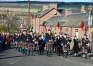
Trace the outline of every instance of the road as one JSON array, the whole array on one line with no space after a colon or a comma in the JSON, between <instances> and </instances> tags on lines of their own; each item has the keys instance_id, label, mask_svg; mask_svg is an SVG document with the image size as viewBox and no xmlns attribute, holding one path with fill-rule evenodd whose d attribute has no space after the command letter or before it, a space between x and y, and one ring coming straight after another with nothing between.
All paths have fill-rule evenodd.
<instances>
[{"instance_id":1,"label":"road","mask_svg":"<svg viewBox=\"0 0 93 66\"><path fill-rule=\"evenodd\" d=\"M72 57L64 58L61 56L54 56L56 55L49 57L45 55L41 55L31 56L25 56L22 54L18 52L14 49L10 49L2 52L0 52L0 66L93 66L93 60L91 59L83 59L79 57Z\"/></svg>"}]
</instances>

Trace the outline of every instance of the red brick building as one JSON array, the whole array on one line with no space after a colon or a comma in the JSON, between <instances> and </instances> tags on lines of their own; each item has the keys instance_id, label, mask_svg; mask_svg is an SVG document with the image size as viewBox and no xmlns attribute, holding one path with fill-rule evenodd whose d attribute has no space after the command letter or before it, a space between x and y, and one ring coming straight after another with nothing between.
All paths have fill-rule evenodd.
<instances>
[{"instance_id":1,"label":"red brick building","mask_svg":"<svg viewBox=\"0 0 93 66\"><path fill-rule=\"evenodd\" d=\"M34 14L31 24L33 25L33 31L37 33L47 32L51 30L51 32L58 34L61 32L66 33L73 37L76 36L79 38L83 37L86 32L87 32L88 37L91 37L91 32L89 27L88 29L88 15L85 13L76 13L76 12L66 15L63 14L65 13L60 13L59 11L54 8L49 8L51 9L47 9L37 14ZM83 20L84 24L84 28L81 28L80 25ZM84 30L84 29L86 25L86 29L87 31ZM67 13L69 12L64 12Z\"/></svg>"},{"instance_id":2,"label":"red brick building","mask_svg":"<svg viewBox=\"0 0 93 66\"><path fill-rule=\"evenodd\" d=\"M43 22L48 20L49 19L54 16L61 16L60 12L59 12L54 8L49 8L51 9L47 9L39 13L33 15L32 18L32 22L31 23L33 27L33 31L37 33L40 32L40 33L44 31L43 30L42 24Z\"/></svg>"}]
</instances>

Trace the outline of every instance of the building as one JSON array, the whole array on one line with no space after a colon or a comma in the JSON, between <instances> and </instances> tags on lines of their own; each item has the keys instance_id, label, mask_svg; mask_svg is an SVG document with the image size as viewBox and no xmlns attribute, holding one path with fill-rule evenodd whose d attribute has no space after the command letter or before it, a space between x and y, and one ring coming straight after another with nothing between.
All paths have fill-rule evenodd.
<instances>
[{"instance_id":1,"label":"building","mask_svg":"<svg viewBox=\"0 0 93 66\"><path fill-rule=\"evenodd\" d=\"M55 16L51 18L44 22L46 22L46 30L44 26L43 28L45 29L42 31L47 31L48 33L48 28L49 30L51 26L51 31L54 33L59 34L61 32L68 34L73 37L76 36L79 38L83 37L85 33L88 35L88 37L91 37L91 33L89 28L88 27L88 15L80 13L76 14L72 14L67 16ZM81 28L80 25L83 21L84 23L84 24L86 27L86 30L84 30L85 28ZM58 25L59 23L59 27ZM86 33L86 32L87 32L88 33Z\"/></svg>"},{"instance_id":2,"label":"building","mask_svg":"<svg viewBox=\"0 0 93 66\"><path fill-rule=\"evenodd\" d=\"M40 33L47 30L43 30L45 29L43 28L45 23L50 20L52 21L52 22L49 23L54 23L54 22L55 21L58 22L60 21L59 20L62 20L63 22L61 23L65 22L63 20L67 20L70 21L70 19L71 19L71 23L74 19L71 18L73 18L77 19L79 17L75 18L77 17L72 17L74 13L74 15L81 13L86 13L87 11L92 9L93 7L93 3L81 3L83 2L77 3L74 2L72 3L56 2L39 2L31 1L30 4L30 13L32 14L28 15L28 10L29 12L28 7L28 2L26 1L20 1L18 2L1 2L0 5L0 11L1 17L4 13L4 15L15 16L21 18L19 19L23 19L22 21L26 22L30 22L31 26L33 26L33 28L34 32L38 32L36 33L40 32ZM82 21L82 19L85 19L86 21L85 17L80 20L80 21L78 21L79 19L76 21L75 22L79 23L78 22ZM50 19L54 18L55 16L55 18L53 22L52 20ZM69 22L66 23L69 24L68 26L69 28L70 26ZM30 21L28 21L28 18L30 18ZM50 28L51 28L51 26L47 27ZM64 25L65 27L66 22ZM57 21L55 20L58 20L59 21ZM81 15L80 17L82 17Z\"/></svg>"},{"instance_id":3,"label":"building","mask_svg":"<svg viewBox=\"0 0 93 66\"><path fill-rule=\"evenodd\" d=\"M61 14L57 9L53 8L49 8L39 13L32 15L32 20L31 24L33 25L33 30L36 30L33 32L38 32L36 33L40 32L41 33L43 29L43 27L42 23L47 20L54 16L60 16Z\"/></svg>"}]
</instances>

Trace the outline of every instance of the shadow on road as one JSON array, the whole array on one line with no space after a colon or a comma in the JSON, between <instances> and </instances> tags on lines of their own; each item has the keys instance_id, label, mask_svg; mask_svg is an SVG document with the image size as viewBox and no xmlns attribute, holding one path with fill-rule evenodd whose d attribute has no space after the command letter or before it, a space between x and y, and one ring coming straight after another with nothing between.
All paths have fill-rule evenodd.
<instances>
[{"instance_id":1,"label":"shadow on road","mask_svg":"<svg viewBox=\"0 0 93 66\"><path fill-rule=\"evenodd\" d=\"M1 56L6 56L4 55L0 55Z\"/></svg>"},{"instance_id":2,"label":"shadow on road","mask_svg":"<svg viewBox=\"0 0 93 66\"><path fill-rule=\"evenodd\" d=\"M15 49L11 47L11 48L6 47L2 49L0 49L0 53L2 53L7 50L13 49Z\"/></svg>"},{"instance_id":3,"label":"shadow on road","mask_svg":"<svg viewBox=\"0 0 93 66\"><path fill-rule=\"evenodd\" d=\"M25 57L23 56L12 56L10 57L6 57L0 58L1 59L5 59L14 58L21 57Z\"/></svg>"}]
</instances>

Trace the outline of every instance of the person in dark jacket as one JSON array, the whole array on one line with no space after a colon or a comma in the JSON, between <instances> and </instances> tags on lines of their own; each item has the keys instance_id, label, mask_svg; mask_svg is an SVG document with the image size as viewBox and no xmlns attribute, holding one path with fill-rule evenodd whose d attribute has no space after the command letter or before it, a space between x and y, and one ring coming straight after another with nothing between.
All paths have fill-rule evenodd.
<instances>
[{"instance_id":1,"label":"person in dark jacket","mask_svg":"<svg viewBox=\"0 0 93 66\"><path fill-rule=\"evenodd\" d=\"M22 42L26 42L27 40L27 33L25 31L21 34L20 39Z\"/></svg>"},{"instance_id":2,"label":"person in dark jacket","mask_svg":"<svg viewBox=\"0 0 93 66\"><path fill-rule=\"evenodd\" d=\"M38 43L39 49L39 53L41 56L44 52L45 42L44 43L43 38L42 40L40 36L39 39Z\"/></svg>"},{"instance_id":3,"label":"person in dark jacket","mask_svg":"<svg viewBox=\"0 0 93 66\"><path fill-rule=\"evenodd\" d=\"M32 35L28 34L27 35L27 42L29 43L33 43L33 39Z\"/></svg>"},{"instance_id":4,"label":"person in dark jacket","mask_svg":"<svg viewBox=\"0 0 93 66\"><path fill-rule=\"evenodd\" d=\"M79 39L75 37L74 38L73 40L74 42L73 50L75 55L76 56L80 49L79 46Z\"/></svg>"},{"instance_id":5,"label":"person in dark jacket","mask_svg":"<svg viewBox=\"0 0 93 66\"><path fill-rule=\"evenodd\" d=\"M3 49L6 49L6 45L5 44L6 40L6 36L5 33L2 33L2 38L3 38L2 42L3 46Z\"/></svg>"},{"instance_id":6,"label":"person in dark jacket","mask_svg":"<svg viewBox=\"0 0 93 66\"><path fill-rule=\"evenodd\" d=\"M57 46L57 54L60 56L62 52L61 40L61 37L59 35L56 40Z\"/></svg>"},{"instance_id":7,"label":"person in dark jacket","mask_svg":"<svg viewBox=\"0 0 93 66\"><path fill-rule=\"evenodd\" d=\"M89 52L91 52L90 47L90 40L86 37L87 38L82 38L82 46Z\"/></svg>"},{"instance_id":8,"label":"person in dark jacket","mask_svg":"<svg viewBox=\"0 0 93 66\"><path fill-rule=\"evenodd\" d=\"M4 49L3 48L3 42L2 44L3 38L1 34L0 35L0 50Z\"/></svg>"}]
</instances>

